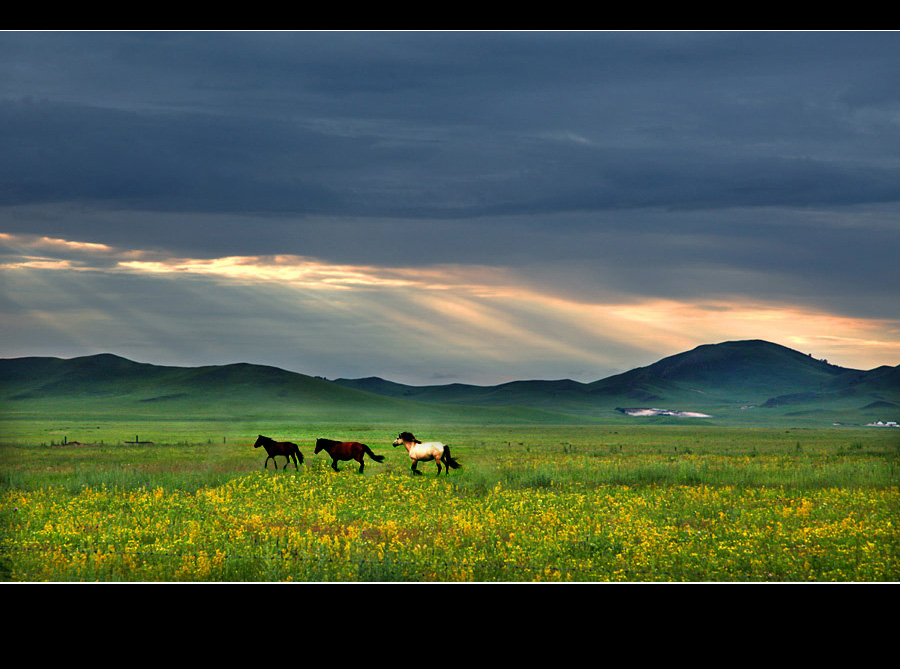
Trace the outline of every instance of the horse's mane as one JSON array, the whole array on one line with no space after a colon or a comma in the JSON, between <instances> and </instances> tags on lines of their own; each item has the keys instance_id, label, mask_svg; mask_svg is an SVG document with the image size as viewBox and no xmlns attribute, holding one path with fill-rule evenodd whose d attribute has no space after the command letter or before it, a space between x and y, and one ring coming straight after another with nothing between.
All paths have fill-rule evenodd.
<instances>
[{"instance_id":1,"label":"horse's mane","mask_svg":"<svg viewBox=\"0 0 900 669\"><path fill-rule=\"evenodd\" d=\"M412 433L408 432L403 432L398 436L405 441L417 443L422 443L420 440L416 439Z\"/></svg>"},{"instance_id":2,"label":"horse's mane","mask_svg":"<svg viewBox=\"0 0 900 669\"><path fill-rule=\"evenodd\" d=\"M342 443L340 442L335 440L324 438L318 438L317 440L317 444L322 443L330 445L334 445Z\"/></svg>"}]
</instances>

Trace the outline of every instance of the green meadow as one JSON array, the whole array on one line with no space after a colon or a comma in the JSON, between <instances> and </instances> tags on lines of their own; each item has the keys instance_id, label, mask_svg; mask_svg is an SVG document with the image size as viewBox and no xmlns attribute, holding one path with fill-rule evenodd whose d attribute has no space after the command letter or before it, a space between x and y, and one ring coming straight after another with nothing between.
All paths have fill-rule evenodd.
<instances>
[{"instance_id":1,"label":"green meadow","mask_svg":"<svg viewBox=\"0 0 900 669\"><path fill-rule=\"evenodd\" d=\"M26 417L3 421L0 577L14 581L295 581L512 582L557 581L826 582L897 581L899 576L897 516L900 499L900 430L888 428L748 428L634 420L602 424L494 423L430 421L381 423L369 420L293 421L283 418L183 419L152 416L82 420L61 414L51 422ZM432 462L419 465L425 476L412 476L404 449L390 443L405 428L422 439L445 441L464 467L437 478ZM386 461L368 462L362 476L350 462L333 472L326 454L312 454L317 436L363 441ZM266 453L251 446L258 433L298 443L305 459L299 468L262 469Z\"/></svg>"},{"instance_id":2,"label":"green meadow","mask_svg":"<svg viewBox=\"0 0 900 669\"><path fill-rule=\"evenodd\" d=\"M896 367L853 373L761 341L699 348L598 384L521 382L488 388L450 386L418 389L371 379L344 384L252 364L170 369L103 355L70 360L35 358L4 361L0 384L0 578L8 581L401 582L893 582L900 577L898 518L900 507L900 428L865 427L873 419L893 420L897 401ZM418 465L424 476L413 476L405 449L390 445L401 430L448 444L463 467L437 478L432 462ZM366 443L384 462L368 462L360 475L354 461L332 471L330 458L313 450L317 437ZM267 453L252 446L258 434L298 444L305 460L298 468L263 468ZM706 411L713 417L628 416L616 407L661 406Z\"/></svg>"}]
</instances>

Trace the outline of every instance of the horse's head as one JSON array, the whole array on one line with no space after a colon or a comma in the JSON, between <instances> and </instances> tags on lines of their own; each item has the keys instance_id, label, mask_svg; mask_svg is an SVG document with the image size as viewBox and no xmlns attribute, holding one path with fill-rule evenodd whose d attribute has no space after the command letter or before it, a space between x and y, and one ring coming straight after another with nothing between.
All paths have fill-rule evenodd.
<instances>
[{"instance_id":1,"label":"horse's head","mask_svg":"<svg viewBox=\"0 0 900 669\"><path fill-rule=\"evenodd\" d=\"M258 437L255 443L254 444L254 448L258 448L265 442L266 438L262 435L258 435Z\"/></svg>"},{"instance_id":2,"label":"horse's head","mask_svg":"<svg viewBox=\"0 0 900 669\"><path fill-rule=\"evenodd\" d=\"M393 443L393 446L397 446L402 445L408 443L422 443L416 439L412 433L408 432L401 432L398 437Z\"/></svg>"},{"instance_id":3,"label":"horse's head","mask_svg":"<svg viewBox=\"0 0 900 669\"><path fill-rule=\"evenodd\" d=\"M320 438L316 441L315 451L314 449L314 454L318 454L320 451L324 449L327 442L327 440Z\"/></svg>"}]
</instances>

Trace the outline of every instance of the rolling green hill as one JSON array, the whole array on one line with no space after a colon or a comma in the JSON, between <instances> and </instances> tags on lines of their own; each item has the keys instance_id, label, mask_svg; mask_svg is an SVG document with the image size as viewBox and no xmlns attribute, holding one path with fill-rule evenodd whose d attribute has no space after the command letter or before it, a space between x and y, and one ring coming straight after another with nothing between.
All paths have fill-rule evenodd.
<instances>
[{"instance_id":1,"label":"rolling green hill","mask_svg":"<svg viewBox=\"0 0 900 669\"><path fill-rule=\"evenodd\" d=\"M530 408L490 408L447 406L393 398L340 386L322 379L267 366L243 363L192 368L168 367L135 362L109 354L67 359L31 357L0 360L0 417L83 415L101 418L163 418L168 416L198 420L303 420L321 422L347 421L403 422L408 420L498 423L540 422L569 423L573 418Z\"/></svg>"},{"instance_id":2,"label":"rolling green hill","mask_svg":"<svg viewBox=\"0 0 900 669\"><path fill-rule=\"evenodd\" d=\"M249 420L276 418L280 420L406 422L515 423L559 423L633 420L750 423L793 422L822 424L867 422L900 419L900 367L885 366L867 371L842 368L776 344L755 340L700 346L649 365L588 384L569 380L512 382L494 386L456 384L414 387L375 378L326 380L267 366L242 363L191 368L156 366L106 354L69 359L31 357L0 360L0 418L16 416L69 415L159 418L174 416L190 419ZM622 413L624 408L652 408L708 414L709 419L671 417L633 418Z\"/></svg>"},{"instance_id":3,"label":"rolling green hill","mask_svg":"<svg viewBox=\"0 0 900 669\"><path fill-rule=\"evenodd\" d=\"M665 358L653 364L590 383L568 380L546 381L518 381L490 387L459 385L415 387L394 383L377 378L336 380L335 384L397 398L403 397L423 402L488 406L531 406L584 416L604 415L618 408L644 407L709 413L715 418L755 422L804 416L835 422L865 422L869 420L885 420L885 416L900 409L900 367L885 366L866 371L843 368L777 344L759 340L747 340L700 346L692 350Z\"/></svg>"}]
</instances>

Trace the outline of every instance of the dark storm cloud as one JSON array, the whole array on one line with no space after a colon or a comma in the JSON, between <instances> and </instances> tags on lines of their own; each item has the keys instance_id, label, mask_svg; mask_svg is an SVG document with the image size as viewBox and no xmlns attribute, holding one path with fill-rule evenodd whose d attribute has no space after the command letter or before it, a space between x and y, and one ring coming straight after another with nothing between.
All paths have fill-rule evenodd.
<instances>
[{"instance_id":1,"label":"dark storm cloud","mask_svg":"<svg viewBox=\"0 0 900 669\"><path fill-rule=\"evenodd\" d=\"M271 212L354 216L448 218L664 206L693 208L773 205L800 206L896 201L900 193L896 155L899 132L889 113L897 103L899 37L895 34L715 33L687 34L595 33L8 33L2 36L7 94L0 110L0 138L6 159L0 175L0 204L80 200L154 211Z\"/></svg>"},{"instance_id":2,"label":"dark storm cloud","mask_svg":"<svg viewBox=\"0 0 900 669\"><path fill-rule=\"evenodd\" d=\"M180 334L201 327L211 343L226 311L311 327L317 310L272 296L273 285L246 292L185 273L125 281L116 264L127 256L179 265L180 261L283 254L349 265L415 269L441 265L501 267L552 315L555 297L573 304L699 303L784 304L872 320L898 313L896 256L900 243L900 32L1 32L0 42L0 233L10 233L0 254L10 282L0 297L17 306L33 298L53 313L56 293L84 300L91 310L79 314L85 343L98 336L92 312L114 315L121 304L158 329L156 351L174 349ZM545 348L561 330L545 312L516 323ZM23 351L46 318L29 313L15 325ZM478 305L489 322L504 323L520 308ZM286 334L266 360L276 365L298 345ZM686 325L676 346L708 342L705 333ZM460 321L459 352L466 359L472 319ZM241 358L241 336L222 349L222 362ZM325 339L337 359L356 343ZM196 324L168 304L191 304ZM140 338L124 321L116 327L123 339ZM596 348L587 334L573 360ZM82 249L81 242L109 245L110 251ZM401 311L385 293L378 307ZM109 305L86 297L109 290ZM595 329L604 333L618 318L610 316ZM412 290L404 307L420 307ZM434 319L447 318L435 301ZM364 373L375 351L354 372Z\"/></svg>"},{"instance_id":3,"label":"dark storm cloud","mask_svg":"<svg viewBox=\"0 0 900 669\"><path fill-rule=\"evenodd\" d=\"M389 143L373 135L339 136L278 121L201 115L194 113L152 114L29 101L0 103L0 139L5 147L0 176L0 206L69 201L106 202L117 207L160 211L251 212L367 216L462 217L668 206L678 208L783 205L839 205L900 200L900 167L802 156L760 155L691 148L590 146L564 139L518 139L505 144L499 136L480 139L465 132L457 141L402 139Z\"/></svg>"},{"instance_id":4,"label":"dark storm cloud","mask_svg":"<svg viewBox=\"0 0 900 669\"><path fill-rule=\"evenodd\" d=\"M161 211L192 211L289 210L301 213L310 210L337 209L337 196L329 187L314 183L315 174L309 166L298 175L287 144L293 144L301 162L305 153L340 149L338 141L325 148L316 136L294 132L269 124L247 124L229 117L200 118L194 114L143 114L62 104L27 102L0 104L0 121L8 159L0 170L0 203L10 205L68 201L107 202L119 207Z\"/></svg>"}]
</instances>

